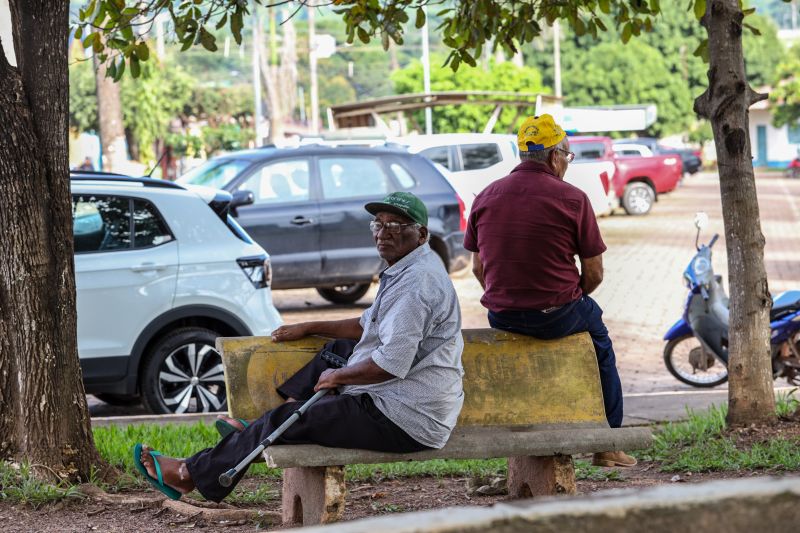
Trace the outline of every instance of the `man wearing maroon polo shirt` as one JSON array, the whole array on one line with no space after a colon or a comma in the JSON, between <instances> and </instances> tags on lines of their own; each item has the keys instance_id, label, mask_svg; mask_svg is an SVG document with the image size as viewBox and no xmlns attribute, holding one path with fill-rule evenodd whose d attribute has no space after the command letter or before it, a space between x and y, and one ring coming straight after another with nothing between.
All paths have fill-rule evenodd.
<instances>
[{"instance_id":1,"label":"man wearing maroon polo shirt","mask_svg":"<svg viewBox=\"0 0 800 533\"><path fill-rule=\"evenodd\" d=\"M463 246L473 252L473 272L485 291L481 303L489 310L488 319L491 327L544 339L559 338L587 330L592 339L597 356L607 418L610 427L621 427L623 415L622 391L611 340L602 319L602 311L589 294L599 286L603 278L602 253L606 250L588 197L579 189L562 180L573 157L565 131L547 114L524 120L518 134L518 144L522 162L507 176L491 184L478 195L473 204ZM633 466L637 461L623 452L604 452L595 454L593 464L601 466ZM577 254L582 265L579 272L574 258Z\"/></svg>"}]
</instances>

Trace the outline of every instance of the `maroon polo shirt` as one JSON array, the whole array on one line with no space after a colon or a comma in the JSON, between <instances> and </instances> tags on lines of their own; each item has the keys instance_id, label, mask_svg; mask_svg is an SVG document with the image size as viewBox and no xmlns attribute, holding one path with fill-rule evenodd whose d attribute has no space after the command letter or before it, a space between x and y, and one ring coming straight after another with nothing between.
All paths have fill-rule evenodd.
<instances>
[{"instance_id":1,"label":"maroon polo shirt","mask_svg":"<svg viewBox=\"0 0 800 533\"><path fill-rule=\"evenodd\" d=\"M517 166L508 176L492 183L477 196L473 204L464 241L464 248L478 253L484 268L485 291L481 301L484 307L496 312L507 310L541 310L554 306L564 305L581 297L580 277L574 257L588 258L598 256L606 250L590 201L584 192L560 179L546 166L537 162L526 161Z\"/></svg>"}]
</instances>

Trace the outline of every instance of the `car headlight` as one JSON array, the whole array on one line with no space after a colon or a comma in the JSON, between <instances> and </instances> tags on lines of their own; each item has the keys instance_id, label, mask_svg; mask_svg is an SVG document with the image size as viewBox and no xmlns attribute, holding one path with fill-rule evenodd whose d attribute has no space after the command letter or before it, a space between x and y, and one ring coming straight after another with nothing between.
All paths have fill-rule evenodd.
<instances>
[{"instance_id":1,"label":"car headlight","mask_svg":"<svg viewBox=\"0 0 800 533\"><path fill-rule=\"evenodd\" d=\"M694 262L692 266L695 278L699 279L706 275L710 268L710 264L708 260L703 257L698 257Z\"/></svg>"}]
</instances>

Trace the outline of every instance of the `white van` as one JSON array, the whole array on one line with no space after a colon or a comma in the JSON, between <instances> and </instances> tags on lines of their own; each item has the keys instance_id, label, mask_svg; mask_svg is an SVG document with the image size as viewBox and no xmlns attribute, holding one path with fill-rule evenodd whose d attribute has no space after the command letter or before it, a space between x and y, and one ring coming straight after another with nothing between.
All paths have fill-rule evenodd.
<instances>
[{"instance_id":1,"label":"white van","mask_svg":"<svg viewBox=\"0 0 800 533\"><path fill-rule=\"evenodd\" d=\"M509 174L520 162L516 136L503 134L458 133L408 136L394 138L386 141L406 146L410 153L417 153L429 159L436 164L462 199L468 213L476 195L492 182ZM608 214L612 209L608 198L613 197L606 189L597 169L580 165L571 165L564 180L586 192L597 216Z\"/></svg>"}]
</instances>

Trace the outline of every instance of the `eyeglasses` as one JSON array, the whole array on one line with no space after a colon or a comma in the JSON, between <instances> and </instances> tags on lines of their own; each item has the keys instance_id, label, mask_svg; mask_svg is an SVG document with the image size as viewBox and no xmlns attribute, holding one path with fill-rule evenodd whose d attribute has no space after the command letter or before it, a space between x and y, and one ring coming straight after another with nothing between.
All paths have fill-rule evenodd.
<instances>
[{"instance_id":1,"label":"eyeglasses","mask_svg":"<svg viewBox=\"0 0 800 533\"><path fill-rule=\"evenodd\" d=\"M565 159L566 159L568 163L570 163L574 160L575 156L573 152L558 148L555 150L565 153Z\"/></svg>"},{"instance_id":2,"label":"eyeglasses","mask_svg":"<svg viewBox=\"0 0 800 533\"><path fill-rule=\"evenodd\" d=\"M371 221L369 224L370 230L375 234L379 233L383 229L384 229L391 234L400 234L402 227L413 226L418 226L418 223L406 223L390 222L384 223L377 221Z\"/></svg>"}]
</instances>

